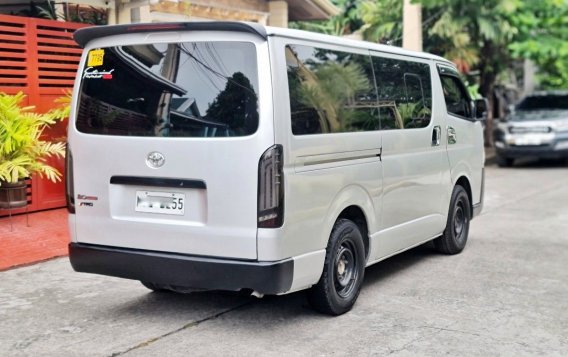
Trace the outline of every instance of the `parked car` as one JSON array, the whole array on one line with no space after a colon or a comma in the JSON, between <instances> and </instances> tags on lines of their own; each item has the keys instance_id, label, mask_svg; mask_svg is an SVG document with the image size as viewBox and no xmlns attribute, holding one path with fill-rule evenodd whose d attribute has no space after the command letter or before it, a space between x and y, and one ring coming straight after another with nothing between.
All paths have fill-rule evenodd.
<instances>
[{"instance_id":1,"label":"parked car","mask_svg":"<svg viewBox=\"0 0 568 357\"><path fill-rule=\"evenodd\" d=\"M502 167L512 166L515 159L525 157L550 158L568 158L568 91L551 91L547 92L540 92L527 96L516 105L505 119L498 123L494 132L494 139L498 165Z\"/></svg>"}]
</instances>

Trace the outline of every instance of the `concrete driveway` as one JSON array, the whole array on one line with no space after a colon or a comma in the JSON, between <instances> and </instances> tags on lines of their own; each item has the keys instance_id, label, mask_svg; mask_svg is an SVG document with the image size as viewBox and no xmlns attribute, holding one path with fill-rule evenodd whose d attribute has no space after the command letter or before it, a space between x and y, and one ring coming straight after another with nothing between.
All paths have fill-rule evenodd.
<instances>
[{"instance_id":1,"label":"concrete driveway","mask_svg":"<svg viewBox=\"0 0 568 357\"><path fill-rule=\"evenodd\" d=\"M0 273L0 355L98 356L213 355L443 355L568 355L568 166L555 163L527 163L511 169L487 168L486 206L483 214L472 222L469 244L459 256L440 256L427 244L375 265L367 270L363 290L351 313L335 318L319 315L309 308L302 293L259 299L219 293L200 293L185 295L150 292L137 282L73 272L65 258Z\"/></svg>"}]
</instances>

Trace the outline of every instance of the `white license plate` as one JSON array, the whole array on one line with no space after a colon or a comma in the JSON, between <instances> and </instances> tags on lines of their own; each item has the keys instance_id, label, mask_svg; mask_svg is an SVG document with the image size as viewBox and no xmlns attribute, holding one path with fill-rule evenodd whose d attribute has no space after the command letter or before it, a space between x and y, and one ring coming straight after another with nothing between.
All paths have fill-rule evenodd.
<instances>
[{"instance_id":1,"label":"white license plate","mask_svg":"<svg viewBox=\"0 0 568 357\"><path fill-rule=\"evenodd\" d=\"M541 145L543 141L541 137L536 135L525 135L527 136L517 137L514 140L514 144L517 145Z\"/></svg>"},{"instance_id":2,"label":"white license plate","mask_svg":"<svg viewBox=\"0 0 568 357\"><path fill-rule=\"evenodd\" d=\"M136 198L135 211L142 212L175 215L183 215L185 207L185 194L164 192L140 191L136 191Z\"/></svg>"}]
</instances>

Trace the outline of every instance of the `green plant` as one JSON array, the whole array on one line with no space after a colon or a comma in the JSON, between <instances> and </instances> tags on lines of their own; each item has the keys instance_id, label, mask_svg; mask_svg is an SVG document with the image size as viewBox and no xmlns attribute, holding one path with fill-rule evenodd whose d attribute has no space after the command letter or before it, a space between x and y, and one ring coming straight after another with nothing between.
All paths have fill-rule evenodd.
<instances>
[{"instance_id":1,"label":"green plant","mask_svg":"<svg viewBox=\"0 0 568 357\"><path fill-rule=\"evenodd\" d=\"M38 13L38 17L53 20L58 20L60 16L58 16L55 6L54 2L49 0L45 2L44 6L35 5L37 9Z\"/></svg>"},{"instance_id":2,"label":"green plant","mask_svg":"<svg viewBox=\"0 0 568 357\"><path fill-rule=\"evenodd\" d=\"M65 143L61 142L53 143L42 139L42 132L49 126L65 118L66 110L53 110L44 114L34 112L35 106L23 106L22 103L26 96L21 92L14 95L0 93L0 181L12 183L22 180L35 173L54 182L61 180L61 173L46 163L47 157L65 157Z\"/></svg>"}]
</instances>

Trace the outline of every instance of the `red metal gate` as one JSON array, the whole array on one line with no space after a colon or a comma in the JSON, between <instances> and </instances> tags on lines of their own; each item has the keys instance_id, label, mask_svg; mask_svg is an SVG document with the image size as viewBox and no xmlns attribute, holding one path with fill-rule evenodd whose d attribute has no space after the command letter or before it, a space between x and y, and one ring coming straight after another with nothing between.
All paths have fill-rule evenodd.
<instances>
[{"instance_id":1,"label":"red metal gate","mask_svg":"<svg viewBox=\"0 0 568 357\"><path fill-rule=\"evenodd\" d=\"M0 15L0 92L11 94L23 91L27 96L25 105L34 105L39 112L45 112L54 107L53 100L64 95L64 90L72 88L81 53L81 49L76 44L72 38L73 32L77 29L89 25L40 19ZM63 182L53 183L35 176L29 182L29 210L34 211L52 208L63 207L65 203L64 186ZM61 122L49 130L45 135L49 139L59 141L66 141L66 122ZM64 165L64 159L54 159L49 162L63 173ZM0 215L8 214L0 209Z\"/></svg>"}]
</instances>

